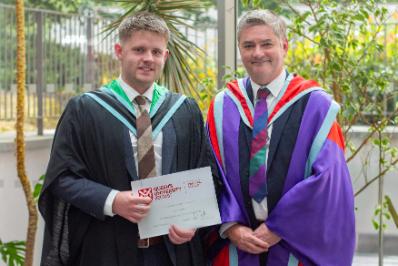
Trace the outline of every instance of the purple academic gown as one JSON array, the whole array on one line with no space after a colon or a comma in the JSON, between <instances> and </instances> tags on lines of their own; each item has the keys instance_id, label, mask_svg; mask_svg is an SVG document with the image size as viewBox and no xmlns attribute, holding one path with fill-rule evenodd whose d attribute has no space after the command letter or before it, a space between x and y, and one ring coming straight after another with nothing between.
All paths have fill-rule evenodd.
<instances>
[{"instance_id":1,"label":"purple academic gown","mask_svg":"<svg viewBox=\"0 0 398 266\"><path fill-rule=\"evenodd\" d=\"M273 127L267 161L268 216L265 222L269 229L281 237L281 241L270 248L267 254L255 255L240 250L227 240L218 258L213 260L213 266L228 265L250 266L311 265L350 266L352 262L355 246L355 228L354 199L351 180L344 156L344 143L339 126L335 120L339 107L315 82L309 82L296 75L289 75L275 105L271 106L269 122ZM217 95L211 105L208 114L207 129L214 156L213 169L221 184L219 200L222 223L236 222L254 229L261 223L255 220L248 189L248 170L253 111L253 105L250 99L250 83L247 78L231 82L226 89Z\"/></svg>"}]
</instances>

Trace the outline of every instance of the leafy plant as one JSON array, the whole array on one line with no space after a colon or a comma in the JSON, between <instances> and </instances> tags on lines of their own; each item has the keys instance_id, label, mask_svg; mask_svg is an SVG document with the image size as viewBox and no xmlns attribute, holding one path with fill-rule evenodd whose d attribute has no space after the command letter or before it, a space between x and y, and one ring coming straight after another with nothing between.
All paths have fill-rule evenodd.
<instances>
[{"instance_id":1,"label":"leafy plant","mask_svg":"<svg viewBox=\"0 0 398 266\"><path fill-rule=\"evenodd\" d=\"M397 125L398 106L396 102L398 98L398 92L394 87L398 83L393 73L398 70L397 65L397 51L396 36L391 34L396 31L397 27L391 28L388 24L389 17L387 9L376 4L374 0L366 1L354 0L341 2L328 0L304 1L305 9L299 11L287 1L282 2L291 9L290 37L291 45L288 57L288 64L291 69L307 78L316 78L321 86L334 95L334 99L341 104L342 110L337 118L342 126L348 152L347 162L349 163L360 154L368 153L366 161L362 164L362 171L356 179L363 179L363 184L355 192L356 196L363 192L373 183L378 181L379 191L378 207L375 213L379 220L373 219L372 221L379 234L379 265L382 265L383 255L383 230L385 226L384 220L390 220L395 209L391 201L383 201L384 191L384 176L390 171L394 169L398 162L398 149L392 145L388 127ZM353 143L353 127L361 124L367 129L359 142ZM372 146L378 152L375 160L366 149ZM371 166L378 166L376 174L367 176Z\"/></svg>"},{"instance_id":2,"label":"leafy plant","mask_svg":"<svg viewBox=\"0 0 398 266\"><path fill-rule=\"evenodd\" d=\"M2 260L9 266L16 266L23 265L25 260L24 258L25 250L25 242L23 241L19 241L3 242L0 238L0 255Z\"/></svg>"},{"instance_id":3,"label":"leafy plant","mask_svg":"<svg viewBox=\"0 0 398 266\"><path fill-rule=\"evenodd\" d=\"M379 219L380 215L382 215L385 220L392 220L397 228L398 228L398 215L396 210L392 203L391 198L385 194L383 204L377 206L374 212L374 216L372 220L373 228L374 226L375 230L386 229L387 225L384 221L382 225L380 225Z\"/></svg>"},{"instance_id":4,"label":"leafy plant","mask_svg":"<svg viewBox=\"0 0 398 266\"><path fill-rule=\"evenodd\" d=\"M374 216L372 220L372 223L375 230L379 230L380 229L384 230L387 226L386 223L382 222L384 223L380 224L379 220L378 220L381 214L386 220L391 220L391 215L389 212L388 206L385 200L382 205L378 205L375 210L374 212Z\"/></svg>"},{"instance_id":5,"label":"leafy plant","mask_svg":"<svg viewBox=\"0 0 398 266\"><path fill-rule=\"evenodd\" d=\"M389 196L386 195L385 198L385 202L388 211L391 216L391 217L394 222L396 227L398 228L398 214Z\"/></svg>"},{"instance_id":6,"label":"leafy plant","mask_svg":"<svg viewBox=\"0 0 398 266\"><path fill-rule=\"evenodd\" d=\"M297 10L285 0L284 3L291 9L292 13L289 38L291 45L288 55L288 67L307 78L316 78L323 88L331 92L337 102L341 103L342 110L339 115L338 119L343 128L343 133L346 140L349 153L347 160L349 162L359 154L369 142L382 150L383 155L381 159L382 166L378 174L365 180L365 184L355 192L356 196L365 190L368 186L393 169L398 162L397 149L393 147L386 130L388 126L397 124L398 107L389 102L395 102L398 96L398 92L392 88L396 82L392 73L398 69L392 62L396 62L397 52L390 48L392 44L385 45L385 37L389 35L387 25L388 15L386 9L376 5L375 1L361 1L353 0L348 3L350 4L327 0L305 1L307 9L303 12ZM353 127L358 124L367 125L369 130L359 144L354 144L350 133Z\"/></svg>"},{"instance_id":7,"label":"leafy plant","mask_svg":"<svg viewBox=\"0 0 398 266\"><path fill-rule=\"evenodd\" d=\"M105 6L115 5L114 1L92 0L78 0L70 1L48 0L25 0L26 7L45 9L67 13L74 13L78 11L83 7L92 7L96 4L101 4L101 6L107 5ZM16 0L1 0L0 2L6 4L14 5Z\"/></svg>"}]
</instances>

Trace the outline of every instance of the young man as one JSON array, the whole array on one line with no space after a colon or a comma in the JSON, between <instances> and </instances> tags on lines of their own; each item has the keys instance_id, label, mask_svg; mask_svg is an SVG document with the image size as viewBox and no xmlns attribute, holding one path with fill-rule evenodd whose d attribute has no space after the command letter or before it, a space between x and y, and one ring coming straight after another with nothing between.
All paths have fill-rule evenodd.
<instances>
[{"instance_id":1,"label":"young man","mask_svg":"<svg viewBox=\"0 0 398 266\"><path fill-rule=\"evenodd\" d=\"M216 96L209 109L207 126L214 156L213 169L222 184L219 201L222 221L220 236L227 239L215 245L218 252L213 261L213 265L263 266L302 265L351 265L355 243L354 201L351 181L344 157L344 141L336 117L339 107L325 91L315 82L287 72L284 66L284 61L288 48L285 22L267 9L247 12L238 23L238 45L242 60L249 77L232 81Z\"/></svg>"},{"instance_id":2,"label":"young man","mask_svg":"<svg viewBox=\"0 0 398 266\"><path fill-rule=\"evenodd\" d=\"M201 167L207 165L206 142L201 113L196 103L182 95L173 93L154 82L160 77L168 55L167 45L169 37L169 31L164 21L155 15L148 13L139 13L124 19L118 29L120 42L115 45L115 53L121 64L121 74L119 78L106 85L98 91L87 93L72 99L68 104L58 124L43 189L38 205L46 223L45 240L43 250L42 265L91 265L95 266L170 265L204 265L201 242L194 229L183 229L172 225L167 236L161 236L140 240L136 223L147 215L151 207L151 199L147 197L139 197L131 192L130 182L134 180Z\"/></svg>"}]
</instances>

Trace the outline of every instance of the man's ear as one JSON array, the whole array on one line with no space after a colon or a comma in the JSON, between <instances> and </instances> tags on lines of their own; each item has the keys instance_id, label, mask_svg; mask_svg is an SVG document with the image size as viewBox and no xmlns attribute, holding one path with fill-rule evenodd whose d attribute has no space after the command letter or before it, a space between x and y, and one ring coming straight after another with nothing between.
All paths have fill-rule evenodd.
<instances>
[{"instance_id":1,"label":"man's ear","mask_svg":"<svg viewBox=\"0 0 398 266\"><path fill-rule=\"evenodd\" d=\"M116 57L120 60L122 57L122 45L120 43L116 43L114 46L114 50Z\"/></svg>"},{"instance_id":2,"label":"man's ear","mask_svg":"<svg viewBox=\"0 0 398 266\"><path fill-rule=\"evenodd\" d=\"M166 63L167 60L170 56L170 51L167 49L165 52L164 59Z\"/></svg>"},{"instance_id":3,"label":"man's ear","mask_svg":"<svg viewBox=\"0 0 398 266\"><path fill-rule=\"evenodd\" d=\"M282 46L284 51L285 51L286 54L288 50L289 45L288 47L288 43L287 39L284 39L282 42Z\"/></svg>"}]
</instances>

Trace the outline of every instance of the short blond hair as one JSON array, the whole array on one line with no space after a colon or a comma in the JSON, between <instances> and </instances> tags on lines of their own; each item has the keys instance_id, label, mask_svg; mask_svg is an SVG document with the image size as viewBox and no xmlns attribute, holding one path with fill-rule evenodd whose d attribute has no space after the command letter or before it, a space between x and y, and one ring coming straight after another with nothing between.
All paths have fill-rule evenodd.
<instances>
[{"instance_id":1,"label":"short blond hair","mask_svg":"<svg viewBox=\"0 0 398 266\"><path fill-rule=\"evenodd\" d=\"M168 42L170 35L170 31L166 23L163 19L152 13L148 12L139 12L125 18L120 24L118 28L119 41L124 41L131 37L134 32L141 31L148 31L156 33L164 37Z\"/></svg>"}]
</instances>

